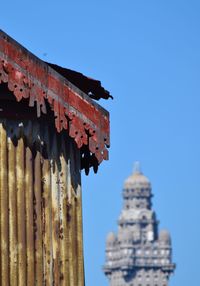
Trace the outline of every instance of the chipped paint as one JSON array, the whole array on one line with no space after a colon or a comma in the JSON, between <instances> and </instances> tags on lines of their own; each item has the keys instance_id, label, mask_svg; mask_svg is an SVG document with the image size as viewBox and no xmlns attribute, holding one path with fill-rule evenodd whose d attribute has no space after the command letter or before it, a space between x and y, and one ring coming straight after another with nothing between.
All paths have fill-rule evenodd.
<instances>
[{"instance_id":1,"label":"chipped paint","mask_svg":"<svg viewBox=\"0 0 200 286\"><path fill-rule=\"evenodd\" d=\"M0 119L0 195L1 201L0 208L1 250L0 277L2 286L24 286L28 285L49 286L84 286L82 231L81 189L80 168L80 154L73 140L66 133L59 134L54 131L49 123L43 121L17 120ZM34 137L34 130L38 131Z\"/></svg>"},{"instance_id":2,"label":"chipped paint","mask_svg":"<svg viewBox=\"0 0 200 286\"><path fill-rule=\"evenodd\" d=\"M86 163L89 159L88 167L95 165L92 155L93 153L99 165L104 160L108 160L108 148L110 144L109 131L109 113L99 105L91 99L88 95L81 91L64 77L53 69L46 63L36 57L25 49L2 31L0 29L0 83L7 83L9 90L14 94L17 101L20 101L25 98L29 99L29 106L32 107L36 104L37 114L38 117L47 112L47 103L54 112L55 125L58 133L63 130L67 131L70 137L74 139L78 148L85 146L91 155L89 157L87 152L83 152L82 160Z\"/></svg>"},{"instance_id":3,"label":"chipped paint","mask_svg":"<svg viewBox=\"0 0 200 286\"><path fill-rule=\"evenodd\" d=\"M3 32L0 29L0 92L1 96L0 117L0 271L0 286L84 286L83 244L82 223L81 178L81 169L85 169L87 175L91 166L96 172L100 163L108 158L108 148L110 144L109 131L109 113L105 110L65 77L66 69L61 72L54 70L51 65L40 60ZM84 88L94 91L93 97L98 98L103 97L108 98L109 94L101 87L100 83L90 79L86 79L79 73L78 80L87 80L86 84L93 84Z\"/></svg>"}]
</instances>

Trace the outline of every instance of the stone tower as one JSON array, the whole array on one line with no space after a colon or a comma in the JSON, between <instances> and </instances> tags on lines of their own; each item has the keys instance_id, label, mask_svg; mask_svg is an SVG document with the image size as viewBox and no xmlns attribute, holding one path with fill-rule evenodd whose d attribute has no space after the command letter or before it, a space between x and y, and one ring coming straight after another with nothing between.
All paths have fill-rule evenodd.
<instances>
[{"instance_id":1,"label":"stone tower","mask_svg":"<svg viewBox=\"0 0 200 286\"><path fill-rule=\"evenodd\" d=\"M140 170L138 161L135 165L133 174L125 180L123 194L123 208L118 220L118 232L116 236L113 232L108 234L106 242L106 262L103 269L105 274L109 280L110 286L168 286L169 277L175 268L175 264L172 263L172 253L171 240L169 232L165 230L161 230L158 234L158 223L155 212L152 209L152 204L151 200L152 196L151 189L151 184L147 177L144 176Z\"/></svg>"}]
</instances>

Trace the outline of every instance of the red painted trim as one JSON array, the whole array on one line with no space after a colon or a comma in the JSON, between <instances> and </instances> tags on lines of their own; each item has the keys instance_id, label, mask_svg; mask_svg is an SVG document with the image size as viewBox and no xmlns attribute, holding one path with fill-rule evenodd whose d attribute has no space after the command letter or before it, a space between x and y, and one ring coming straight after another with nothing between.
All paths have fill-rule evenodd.
<instances>
[{"instance_id":1,"label":"red painted trim","mask_svg":"<svg viewBox=\"0 0 200 286\"><path fill-rule=\"evenodd\" d=\"M29 106L34 106L35 102L37 106L37 115L40 116L41 112L46 114L45 98L54 112L55 118L55 125L58 132L64 129L68 130L69 136L73 137L79 149L84 145L88 146L89 151L95 155L99 163L108 159L108 153L107 148L110 144L109 137L109 113L77 88L61 75L55 71L47 64L36 57L0 30L0 83L7 83L9 90L13 92L18 102L23 98L29 98Z\"/></svg>"}]
</instances>

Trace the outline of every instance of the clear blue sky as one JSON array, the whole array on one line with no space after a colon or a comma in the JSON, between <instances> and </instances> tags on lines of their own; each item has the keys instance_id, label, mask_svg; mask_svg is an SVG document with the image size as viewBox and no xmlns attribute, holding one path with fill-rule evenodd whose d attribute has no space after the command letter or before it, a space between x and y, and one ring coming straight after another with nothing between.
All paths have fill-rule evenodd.
<instances>
[{"instance_id":1,"label":"clear blue sky","mask_svg":"<svg viewBox=\"0 0 200 286\"><path fill-rule=\"evenodd\" d=\"M109 285L100 268L104 262L105 240L108 231L117 229L116 222L122 205L121 192L124 179L131 173L134 160L140 160L144 172L151 180L154 194L153 205L160 221L160 227L169 229L172 237L174 260L178 265L175 274L171 279L170 286L200 286L199 266L200 246L200 140L200 1L156 0L136 0L66 1L37 0L33 1L2 1L1 8L0 27L42 59L74 69L94 78L100 79L105 87L113 94L114 100L99 102L111 112L111 139L110 160L102 164L97 175L83 176L83 201L86 286L104 286Z\"/></svg>"}]
</instances>

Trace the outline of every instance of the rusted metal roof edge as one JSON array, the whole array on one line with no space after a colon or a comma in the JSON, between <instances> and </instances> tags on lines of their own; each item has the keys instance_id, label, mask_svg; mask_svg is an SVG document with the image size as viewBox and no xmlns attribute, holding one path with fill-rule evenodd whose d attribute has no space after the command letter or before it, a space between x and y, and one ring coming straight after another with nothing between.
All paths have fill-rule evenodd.
<instances>
[{"instance_id":1,"label":"rusted metal roof edge","mask_svg":"<svg viewBox=\"0 0 200 286\"><path fill-rule=\"evenodd\" d=\"M0 30L0 83L4 82L8 84L8 88L12 91L18 102L23 98L29 98L29 106L33 106L36 101L38 116L40 116L40 112L46 113L45 99L47 100L55 114L55 125L59 133L63 129L68 129L69 135L74 139L79 149L84 145L88 146L89 151L95 155L100 164L103 159L108 160L108 153L107 148L110 144L109 137L109 113L102 107L91 99L84 93L62 76L41 60L35 56L6 34Z\"/></svg>"},{"instance_id":2,"label":"rusted metal roof edge","mask_svg":"<svg viewBox=\"0 0 200 286\"><path fill-rule=\"evenodd\" d=\"M0 28L0 40L3 38L10 42L13 45L17 47L23 51L24 53L28 54L30 58L31 58L38 63L36 64L43 65L44 67L48 66L48 69L52 71L50 72L56 76L54 77L58 77L60 81L63 81L63 83L68 85L72 90L80 96L82 97L93 105L103 113L105 113L105 115L109 115L109 112L103 107L89 96L79 88L71 82L65 77L50 66L50 65L54 65L52 63L50 64L42 60L27 49L14 39L7 34L2 30Z\"/></svg>"},{"instance_id":3,"label":"rusted metal roof edge","mask_svg":"<svg viewBox=\"0 0 200 286\"><path fill-rule=\"evenodd\" d=\"M88 77L81 73L64 67L51 63L47 62L45 62L60 74L62 75L73 84L79 88L82 91L87 94L91 98L96 100L103 99L109 99L109 98L113 99L113 97L110 93L110 92L105 89L101 84L101 82L90 77Z\"/></svg>"}]
</instances>

